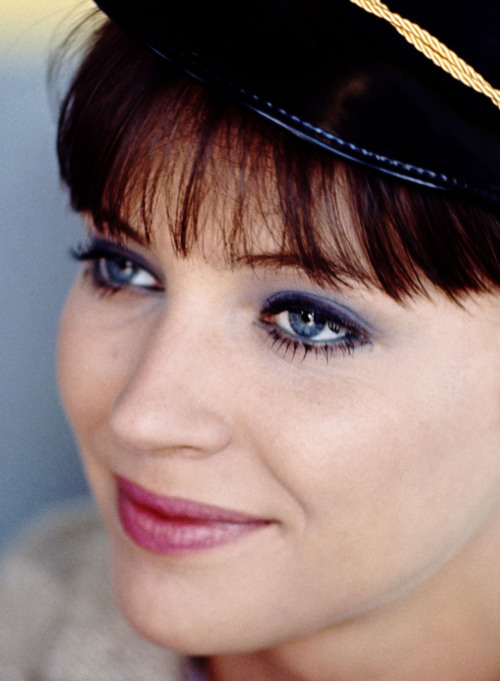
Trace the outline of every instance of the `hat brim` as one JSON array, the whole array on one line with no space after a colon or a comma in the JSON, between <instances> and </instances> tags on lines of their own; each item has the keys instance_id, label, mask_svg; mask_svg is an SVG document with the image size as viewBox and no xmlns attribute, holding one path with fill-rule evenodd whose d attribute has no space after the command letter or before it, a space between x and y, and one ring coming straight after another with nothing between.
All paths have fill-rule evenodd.
<instances>
[{"instance_id":1,"label":"hat brim","mask_svg":"<svg viewBox=\"0 0 500 681\"><path fill-rule=\"evenodd\" d=\"M279 0L258 0L236 7L233 0L169 2L158 0L96 0L99 7L126 31L193 77L301 137L343 158L404 180L451 192L496 202L500 202L500 111L491 101L446 73L413 47L386 22L343 0L307 2Z\"/></svg>"}]
</instances>

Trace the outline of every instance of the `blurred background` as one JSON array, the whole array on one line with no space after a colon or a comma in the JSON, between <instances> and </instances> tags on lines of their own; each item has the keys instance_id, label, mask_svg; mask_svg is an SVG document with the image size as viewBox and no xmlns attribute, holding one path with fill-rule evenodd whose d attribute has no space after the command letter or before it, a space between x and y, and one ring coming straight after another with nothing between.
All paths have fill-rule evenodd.
<instances>
[{"instance_id":1,"label":"blurred background","mask_svg":"<svg viewBox=\"0 0 500 681\"><path fill-rule=\"evenodd\" d=\"M59 184L54 151L55 107L47 86L47 66L50 52L68 25L89 8L91 2L76 0L1 0L0 45L0 382L0 552L20 527L42 511L66 499L88 493L72 439L59 403L55 381L54 354L60 309L76 268L68 255L69 248L77 242L81 234L77 218L70 213L66 196Z\"/></svg>"}]
</instances>

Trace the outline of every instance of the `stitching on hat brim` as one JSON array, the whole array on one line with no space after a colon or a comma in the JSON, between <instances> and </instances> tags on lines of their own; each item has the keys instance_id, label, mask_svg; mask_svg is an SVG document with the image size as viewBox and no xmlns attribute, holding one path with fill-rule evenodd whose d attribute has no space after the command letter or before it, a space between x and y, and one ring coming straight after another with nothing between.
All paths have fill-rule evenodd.
<instances>
[{"instance_id":1,"label":"stitching on hat brim","mask_svg":"<svg viewBox=\"0 0 500 681\"><path fill-rule=\"evenodd\" d=\"M161 57L171 62L203 84L212 83L216 88L218 83L222 84L221 90L238 100L252 107L252 102L258 103L257 112L293 133L347 159L386 173L398 178L432 188L446 190L464 191L488 200L500 201L500 187L493 185L479 187L454 177L410 164L381 155L347 141L291 113L254 93L250 92L219 74L210 70L199 62L199 55L196 51L186 52L172 45L162 46L162 51L147 41L148 46ZM194 70L189 69L190 64Z\"/></svg>"}]
</instances>

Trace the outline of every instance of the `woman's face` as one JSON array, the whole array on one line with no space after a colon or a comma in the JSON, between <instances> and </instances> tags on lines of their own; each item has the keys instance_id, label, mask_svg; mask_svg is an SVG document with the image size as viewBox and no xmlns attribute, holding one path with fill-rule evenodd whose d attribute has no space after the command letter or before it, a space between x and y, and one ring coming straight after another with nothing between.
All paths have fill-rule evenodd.
<instances>
[{"instance_id":1,"label":"woman's face","mask_svg":"<svg viewBox=\"0 0 500 681\"><path fill-rule=\"evenodd\" d=\"M62 397L79 443L84 463L110 534L116 587L124 611L140 631L160 643L195 654L256 650L379 616L427 593L444 589L442 575L462 574L482 540L499 531L500 449L500 307L498 295L471 297L460 306L437 293L400 305L381 292L361 287L321 289L295 267L277 268L273 257L228 265L218 247L216 227L208 222L201 242L183 259L173 253L168 230L159 212L150 248L130 240L123 246L97 237L84 256L86 261L67 302L61 329L59 367ZM269 253L271 246L263 235L257 256Z\"/></svg>"}]
</instances>

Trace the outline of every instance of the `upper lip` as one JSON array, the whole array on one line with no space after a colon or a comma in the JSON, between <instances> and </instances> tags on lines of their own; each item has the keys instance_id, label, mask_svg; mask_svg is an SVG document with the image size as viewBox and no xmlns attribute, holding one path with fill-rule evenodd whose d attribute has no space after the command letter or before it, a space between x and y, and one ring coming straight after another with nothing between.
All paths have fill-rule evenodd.
<instances>
[{"instance_id":1,"label":"upper lip","mask_svg":"<svg viewBox=\"0 0 500 681\"><path fill-rule=\"evenodd\" d=\"M134 502L167 518L173 518L191 520L201 522L220 522L246 524L257 523L269 523L269 520L244 513L182 498L166 496L150 491L121 476L116 476L119 492L130 498Z\"/></svg>"}]
</instances>

